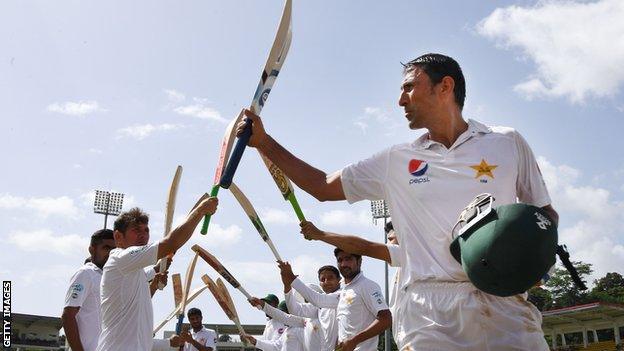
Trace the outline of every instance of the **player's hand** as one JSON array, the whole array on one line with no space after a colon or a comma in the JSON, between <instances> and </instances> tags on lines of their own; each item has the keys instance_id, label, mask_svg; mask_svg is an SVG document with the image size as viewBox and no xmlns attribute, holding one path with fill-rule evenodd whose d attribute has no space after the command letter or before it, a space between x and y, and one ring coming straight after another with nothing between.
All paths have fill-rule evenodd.
<instances>
[{"instance_id":1,"label":"player's hand","mask_svg":"<svg viewBox=\"0 0 624 351\"><path fill-rule=\"evenodd\" d=\"M172 257L174 256L167 256L166 259L166 271L171 265L173 260ZM158 273L160 272L160 265L158 264L154 266L154 270Z\"/></svg>"},{"instance_id":2,"label":"player's hand","mask_svg":"<svg viewBox=\"0 0 624 351\"><path fill-rule=\"evenodd\" d=\"M154 278L150 283L150 288L155 289L159 288L158 287L159 283L162 283L163 286L167 286L168 278L168 271L166 271L162 273L159 272L155 274Z\"/></svg>"},{"instance_id":3,"label":"player's hand","mask_svg":"<svg viewBox=\"0 0 624 351\"><path fill-rule=\"evenodd\" d=\"M253 297L248 300L252 306L262 309L264 308L265 301L257 298L255 297Z\"/></svg>"},{"instance_id":4,"label":"player's hand","mask_svg":"<svg viewBox=\"0 0 624 351\"><path fill-rule=\"evenodd\" d=\"M292 268L288 262L278 261L278 264L280 271L281 278L284 285L290 287L290 286L297 276L293 273Z\"/></svg>"},{"instance_id":5,"label":"player's hand","mask_svg":"<svg viewBox=\"0 0 624 351\"><path fill-rule=\"evenodd\" d=\"M341 342L339 342L335 349L335 350L344 351L353 351L357 345L357 343L352 339L348 339Z\"/></svg>"},{"instance_id":6,"label":"player's hand","mask_svg":"<svg viewBox=\"0 0 624 351\"><path fill-rule=\"evenodd\" d=\"M246 340L249 343L255 346L257 342L255 338L255 337L252 336L247 334L241 334L240 336L242 340Z\"/></svg>"},{"instance_id":7,"label":"player's hand","mask_svg":"<svg viewBox=\"0 0 624 351\"><path fill-rule=\"evenodd\" d=\"M188 330L184 330L186 331L181 332L180 336L179 336L182 341L186 343L190 343L194 340L193 339L189 331Z\"/></svg>"},{"instance_id":8,"label":"player's hand","mask_svg":"<svg viewBox=\"0 0 624 351\"><path fill-rule=\"evenodd\" d=\"M198 201L193 208L191 212L197 211L197 213L203 217L205 215L213 215L216 211L218 204L218 199L215 197L211 197L206 192Z\"/></svg>"},{"instance_id":9,"label":"player's hand","mask_svg":"<svg viewBox=\"0 0 624 351\"><path fill-rule=\"evenodd\" d=\"M237 126L236 133L238 137L244 129L247 120L250 120L252 124L252 134L249 140L248 145L249 146L257 148L266 142L268 136L264 128L261 118L249 110L244 108L244 114L245 116L242 120Z\"/></svg>"},{"instance_id":10,"label":"player's hand","mask_svg":"<svg viewBox=\"0 0 624 351\"><path fill-rule=\"evenodd\" d=\"M304 236L305 239L312 240L320 240L320 239L323 235L323 231L319 230L313 223L306 221L304 221L300 223L301 231L300 231Z\"/></svg>"},{"instance_id":11,"label":"player's hand","mask_svg":"<svg viewBox=\"0 0 624 351\"><path fill-rule=\"evenodd\" d=\"M175 335L174 335L169 338L170 346L173 347L179 347L184 345L184 343L180 337L181 336Z\"/></svg>"}]
</instances>

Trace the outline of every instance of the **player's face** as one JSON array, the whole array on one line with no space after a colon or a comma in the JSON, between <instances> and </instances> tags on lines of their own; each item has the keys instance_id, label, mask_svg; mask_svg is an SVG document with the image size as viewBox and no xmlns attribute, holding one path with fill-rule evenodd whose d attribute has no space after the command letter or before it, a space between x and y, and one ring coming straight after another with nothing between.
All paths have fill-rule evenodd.
<instances>
[{"instance_id":1,"label":"player's face","mask_svg":"<svg viewBox=\"0 0 624 351\"><path fill-rule=\"evenodd\" d=\"M149 228L147 224L136 224L128 227L125 233L119 236L118 237L118 246L125 248L132 246L142 246L146 245L149 241Z\"/></svg>"},{"instance_id":2,"label":"player's face","mask_svg":"<svg viewBox=\"0 0 624 351\"><path fill-rule=\"evenodd\" d=\"M194 330L198 330L201 329L202 325L202 316L196 315L191 315L187 317L191 326Z\"/></svg>"},{"instance_id":3,"label":"player's face","mask_svg":"<svg viewBox=\"0 0 624 351\"><path fill-rule=\"evenodd\" d=\"M401 92L398 104L405 109L405 117L408 121L409 129L418 129L428 127L428 119L432 117L432 112L436 106L435 93L430 79L426 73L420 68L415 68L405 74L401 87Z\"/></svg>"},{"instance_id":4,"label":"player's face","mask_svg":"<svg viewBox=\"0 0 624 351\"><path fill-rule=\"evenodd\" d=\"M105 239L99 244L95 245L92 250L92 263L101 268L102 268L108 259L110 251L115 248L115 243L114 239Z\"/></svg>"},{"instance_id":5,"label":"player's face","mask_svg":"<svg viewBox=\"0 0 624 351\"><path fill-rule=\"evenodd\" d=\"M334 272L327 270L323 270L319 275L319 283L322 289L326 293L331 293L339 289L340 285L340 279Z\"/></svg>"},{"instance_id":6,"label":"player's face","mask_svg":"<svg viewBox=\"0 0 624 351\"><path fill-rule=\"evenodd\" d=\"M360 273L361 258L357 258L357 257L351 254L342 251L338 253L337 260L338 267L341 274L344 278L348 279L352 279Z\"/></svg>"}]
</instances>

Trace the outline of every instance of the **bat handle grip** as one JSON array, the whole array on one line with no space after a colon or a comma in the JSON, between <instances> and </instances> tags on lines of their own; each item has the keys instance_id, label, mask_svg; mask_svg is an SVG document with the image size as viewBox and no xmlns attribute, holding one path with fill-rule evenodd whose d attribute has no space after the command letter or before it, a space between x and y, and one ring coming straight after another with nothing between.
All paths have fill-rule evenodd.
<instances>
[{"instance_id":1,"label":"bat handle grip","mask_svg":"<svg viewBox=\"0 0 624 351\"><path fill-rule=\"evenodd\" d=\"M288 200L291 204L300 222L304 222L306 220L298 202L293 191L288 196Z\"/></svg>"},{"instance_id":2,"label":"bat handle grip","mask_svg":"<svg viewBox=\"0 0 624 351\"><path fill-rule=\"evenodd\" d=\"M159 272L165 272L167 268L166 266L167 264L167 257L164 257L160 259L159 264ZM158 283L158 288L159 290L163 290L165 286L163 282L159 280Z\"/></svg>"},{"instance_id":3,"label":"bat handle grip","mask_svg":"<svg viewBox=\"0 0 624 351\"><path fill-rule=\"evenodd\" d=\"M180 335L184 318L184 314L183 313L178 317L178 321L176 325L176 334L179 335Z\"/></svg>"},{"instance_id":4,"label":"bat handle grip","mask_svg":"<svg viewBox=\"0 0 624 351\"><path fill-rule=\"evenodd\" d=\"M220 186L226 189L231 185L235 173L242 157L244 151L251 136L252 132L251 121L247 118L245 126L241 134L238 138L235 145L229 160L226 168L219 182Z\"/></svg>"},{"instance_id":5,"label":"bat handle grip","mask_svg":"<svg viewBox=\"0 0 624 351\"><path fill-rule=\"evenodd\" d=\"M200 233L204 235L207 234L208 228L210 223L211 215L208 215L208 214L204 216L204 219ZM210 196L215 198L218 194L220 188L219 184L215 184L212 188Z\"/></svg>"}]
</instances>

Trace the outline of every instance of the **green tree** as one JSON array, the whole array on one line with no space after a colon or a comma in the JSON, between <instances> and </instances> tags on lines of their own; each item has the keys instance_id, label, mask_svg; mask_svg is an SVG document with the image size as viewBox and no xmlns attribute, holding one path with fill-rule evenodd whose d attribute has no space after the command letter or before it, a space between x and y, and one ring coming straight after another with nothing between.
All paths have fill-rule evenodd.
<instances>
[{"instance_id":1,"label":"green tree","mask_svg":"<svg viewBox=\"0 0 624 351\"><path fill-rule=\"evenodd\" d=\"M614 272L610 272L603 277L594 281L594 287L590 293L590 297L593 301L597 301L619 303L624 303L624 278L621 274Z\"/></svg>"},{"instance_id":2,"label":"green tree","mask_svg":"<svg viewBox=\"0 0 624 351\"><path fill-rule=\"evenodd\" d=\"M550 291L552 298L552 309L572 306L590 302L590 297L588 292L579 289L574 283L568 271L564 268L557 267L549 280L545 284L546 288ZM579 261L574 261L573 264L576 268L582 280L587 281L586 277L588 277L593 271L592 264L586 263Z\"/></svg>"},{"instance_id":3,"label":"green tree","mask_svg":"<svg viewBox=\"0 0 624 351\"><path fill-rule=\"evenodd\" d=\"M539 311L543 311L548 310L552 307L552 296L551 292L541 287L532 287L528 292L528 298L527 296L528 301L532 303L536 306Z\"/></svg>"}]
</instances>

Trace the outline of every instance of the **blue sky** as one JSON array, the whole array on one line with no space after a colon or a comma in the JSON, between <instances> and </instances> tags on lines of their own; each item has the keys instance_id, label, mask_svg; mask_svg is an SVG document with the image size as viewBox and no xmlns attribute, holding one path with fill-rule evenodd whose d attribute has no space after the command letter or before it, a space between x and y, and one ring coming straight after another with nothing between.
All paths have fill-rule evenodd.
<instances>
[{"instance_id":1,"label":"blue sky","mask_svg":"<svg viewBox=\"0 0 624 351\"><path fill-rule=\"evenodd\" d=\"M163 2L4 1L0 6L0 101L1 108L0 153L4 166L0 176L0 277L14 281L14 312L60 316L68 280L87 254L88 235L102 226L103 218L92 213L93 189L110 189L128 194L125 208L138 205L150 213L153 237L161 237L167 189L177 164L184 166L177 207L177 221L211 185L223 131L228 121L249 104L271 45L283 5L281 1L223 1ZM428 3L411 1L324 1L293 0L293 39L288 58L262 113L269 132L297 155L329 173L392 144L412 140L422 133L409 131L397 103L402 63L427 52L441 52L457 58L467 78L465 117L519 129L534 149L561 218L560 236L576 258L595 264L596 276L624 267L624 159L621 154L624 143L617 133L623 128L624 34L624 5L618 0L584 1L440 1ZM330 246L302 240L292 209L283 200L255 150L246 151L235 181L254 203L278 249L308 281L314 281L316 267L333 262ZM216 253L254 295L282 291L272 256L229 193L222 191L221 204L208 236L195 235L191 240ZM319 203L300 190L296 192L307 217L323 228L381 240L383 227L371 225L369 204ZM207 293L194 304L205 310L206 322L226 322L226 318ZM154 298L154 317L159 322L173 307L173 296L169 288ZM232 292L244 323L261 323L264 315L248 306L239 294ZM178 253L171 270L183 273L191 256L190 244ZM364 272L382 284L382 264L365 259ZM199 263L194 283L204 273L217 277L207 265Z\"/></svg>"}]
</instances>

